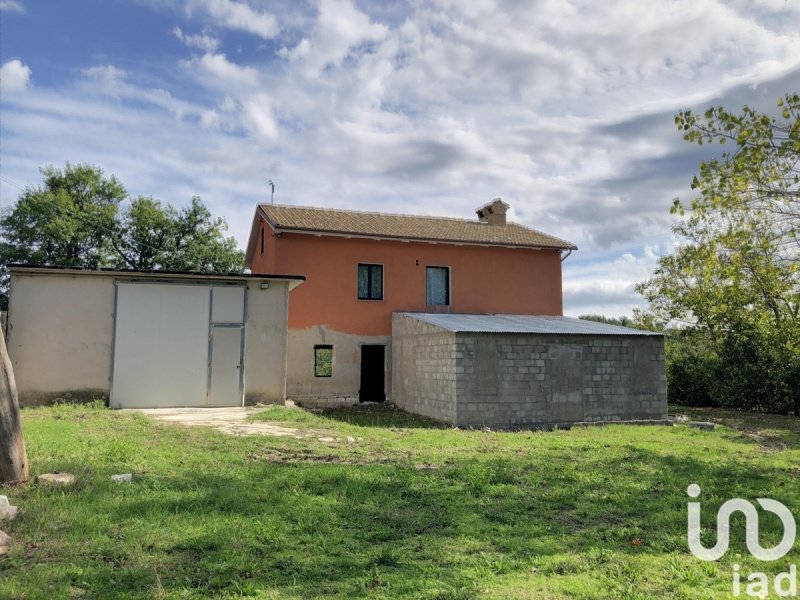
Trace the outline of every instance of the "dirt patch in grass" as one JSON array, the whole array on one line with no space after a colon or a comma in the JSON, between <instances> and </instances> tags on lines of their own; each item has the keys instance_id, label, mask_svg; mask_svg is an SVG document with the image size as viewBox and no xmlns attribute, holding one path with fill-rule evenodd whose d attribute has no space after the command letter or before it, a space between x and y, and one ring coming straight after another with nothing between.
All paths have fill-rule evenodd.
<instances>
[{"instance_id":1,"label":"dirt patch in grass","mask_svg":"<svg viewBox=\"0 0 800 600\"><path fill-rule=\"evenodd\" d=\"M277 437L288 437L298 439L308 437L315 437L324 442L336 441L335 434L329 430L305 427L289 427L282 421L269 421L253 418L260 414L272 410L268 407L233 407L229 408L188 408L144 409L132 411L147 415L159 421L186 426L200 426L209 427L226 434L237 436L246 436L261 435ZM306 424L301 419L297 424ZM274 411L266 414L278 414Z\"/></svg>"},{"instance_id":2,"label":"dirt patch in grass","mask_svg":"<svg viewBox=\"0 0 800 600\"><path fill-rule=\"evenodd\" d=\"M287 451L271 450L271 451L260 453L255 453L247 455L248 460L284 464L328 464L361 465L394 464L393 460L385 458L377 458L371 459L358 456L353 456L329 454L319 454L310 452L294 451Z\"/></svg>"},{"instance_id":3,"label":"dirt patch in grass","mask_svg":"<svg viewBox=\"0 0 800 600\"><path fill-rule=\"evenodd\" d=\"M786 443L783 441L781 436L766 434L763 432L756 431L745 435L744 437L748 438L758 444L760 450L769 453L773 453L785 451L788 447Z\"/></svg>"},{"instance_id":4,"label":"dirt patch in grass","mask_svg":"<svg viewBox=\"0 0 800 600\"><path fill-rule=\"evenodd\" d=\"M744 412L732 410L686 407L672 407L675 412L688 414L692 419L707 421L719 424L734 430L740 434L737 439L755 444L763 453L779 453L796 446L800 440L800 418L792 416Z\"/></svg>"}]
</instances>

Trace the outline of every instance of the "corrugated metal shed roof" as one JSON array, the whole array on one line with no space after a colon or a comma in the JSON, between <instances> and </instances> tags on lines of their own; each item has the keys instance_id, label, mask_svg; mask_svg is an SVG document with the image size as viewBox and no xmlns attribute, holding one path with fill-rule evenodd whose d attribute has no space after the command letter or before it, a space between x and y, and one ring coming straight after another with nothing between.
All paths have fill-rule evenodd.
<instances>
[{"instance_id":1,"label":"corrugated metal shed roof","mask_svg":"<svg viewBox=\"0 0 800 600\"><path fill-rule=\"evenodd\" d=\"M499 315L422 313L398 313L454 332L485 333L519 333L601 335L632 335L653 336L662 335L654 332L561 316Z\"/></svg>"}]
</instances>

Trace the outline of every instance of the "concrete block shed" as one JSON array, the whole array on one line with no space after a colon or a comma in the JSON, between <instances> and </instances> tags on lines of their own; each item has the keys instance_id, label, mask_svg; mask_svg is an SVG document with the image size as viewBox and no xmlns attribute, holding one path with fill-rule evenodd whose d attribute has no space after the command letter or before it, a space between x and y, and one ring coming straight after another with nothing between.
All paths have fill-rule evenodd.
<instances>
[{"instance_id":1,"label":"concrete block shed","mask_svg":"<svg viewBox=\"0 0 800 600\"><path fill-rule=\"evenodd\" d=\"M459 426L485 426L501 428L544 427L582 422L659 420L667 417L666 383L663 336L656 333L559 316L484 315L409 313L394 313L392 325L392 401L402 409Z\"/></svg>"},{"instance_id":2,"label":"concrete block shed","mask_svg":"<svg viewBox=\"0 0 800 600\"><path fill-rule=\"evenodd\" d=\"M302 276L245 275L69 269L19 265L10 267L11 274L7 342L21 405L48 404L58 399L73 400L107 399L112 408L233 406L257 402L283 403L286 389L286 356L289 291L304 281Z\"/></svg>"}]
</instances>

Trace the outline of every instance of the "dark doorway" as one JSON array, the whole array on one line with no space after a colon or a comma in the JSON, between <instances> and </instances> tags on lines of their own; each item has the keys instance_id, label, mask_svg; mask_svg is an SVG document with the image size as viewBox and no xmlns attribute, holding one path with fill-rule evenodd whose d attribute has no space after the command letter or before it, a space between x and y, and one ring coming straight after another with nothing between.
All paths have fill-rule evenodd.
<instances>
[{"instance_id":1,"label":"dark doorway","mask_svg":"<svg viewBox=\"0 0 800 600\"><path fill-rule=\"evenodd\" d=\"M383 402L385 398L384 382L385 376L384 369L385 349L385 345L363 345L361 348L361 376L359 396L359 402Z\"/></svg>"}]
</instances>

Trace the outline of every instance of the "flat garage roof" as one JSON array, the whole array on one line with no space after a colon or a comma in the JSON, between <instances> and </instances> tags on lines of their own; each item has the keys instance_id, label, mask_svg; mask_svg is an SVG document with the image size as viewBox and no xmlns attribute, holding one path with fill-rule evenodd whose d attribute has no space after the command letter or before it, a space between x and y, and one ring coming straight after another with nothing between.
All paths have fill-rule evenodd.
<instances>
[{"instance_id":1,"label":"flat garage roof","mask_svg":"<svg viewBox=\"0 0 800 600\"><path fill-rule=\"evenodd\" d=\"M163 281L172 281L191 280L217 282L238 282L250 280L285 281L289 283L289 290L293 289L305 281L305 276L298 275L204 272L188 271L146 270L120 270L103 268L97 269L79 268L59 266L48 266L25 264L8 264L8 269L13 273L44 275L61 275L103 277L109 277Z\"/></svg>"},{"instance_id":2,"label":"flat garage roof","mask_svg":"<svg viewBox=\"0 0 800 600\"><path fill-rule=\"evenodd\" d=\"M504 315L417 313L406 312L398 314L416 319L423 322L437 326L448 331L470 333L525 333L548 334L623 335L658 336L663 334L654 332L568 317L560 316Z\"/></svg>"}]
</instances>

